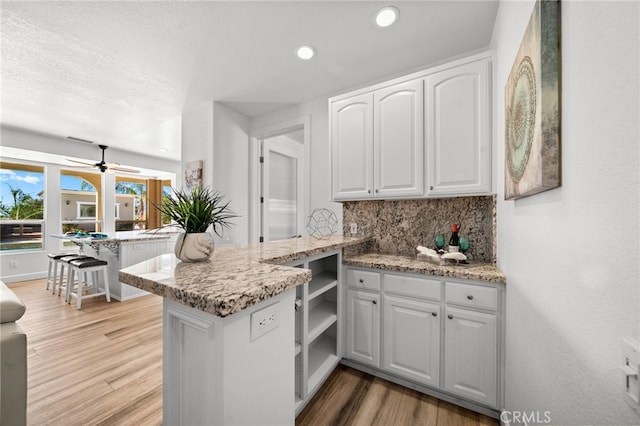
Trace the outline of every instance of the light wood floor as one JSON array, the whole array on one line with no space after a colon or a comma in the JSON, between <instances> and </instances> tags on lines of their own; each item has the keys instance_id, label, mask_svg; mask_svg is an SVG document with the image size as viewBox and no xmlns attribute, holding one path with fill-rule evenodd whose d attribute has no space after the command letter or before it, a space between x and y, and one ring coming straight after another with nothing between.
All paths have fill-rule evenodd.
<instances>
[{"instance_id":1,"label":"light wood floor","mask_svg":"<svg viewBox=\"0 0 640 426\"><path fill-rule=\"evenodd\" d=\"M121 303L116 301L107 304L103 297L85 303L80 311L45 290L44 279L8 285L28 307L26 313L18 322L27 335L28 349L28 425L160 425L162 421L162 298L155 296L146 296ZM497 421L341 365L296 420L296 425L496 425Z\"/></svg>"}]
</instances>

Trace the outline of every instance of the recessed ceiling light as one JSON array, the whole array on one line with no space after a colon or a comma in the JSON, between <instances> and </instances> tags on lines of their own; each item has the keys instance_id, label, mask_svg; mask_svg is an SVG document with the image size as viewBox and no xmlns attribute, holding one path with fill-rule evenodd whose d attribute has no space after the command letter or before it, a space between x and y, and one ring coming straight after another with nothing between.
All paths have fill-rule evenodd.
<instances>
[{"instance_id":1,"label":"recessed ceiling light","mask_svg":"<svg viewBox=\"0 0 640 426\"><path fill-rule=\"evenodd\" d=\"M312 58L315 54L316 53L315 49L311 46L307 45L303 45L298 47L296 51L296 55L301 59L304 60L308 60Z\"/></svg>"},{"instance_id":2,"label":"recessed ceiling light","mask_svg":"<svg viewBox=\"0 0 640 426\"><path fill-rule=\"evenodd\" d=\"M375 24L380 27L383 28L390 26L396 22L399 16L399 10L393 6L386 6L378 11L375 17Z\"/></svg>"}]
</instances>

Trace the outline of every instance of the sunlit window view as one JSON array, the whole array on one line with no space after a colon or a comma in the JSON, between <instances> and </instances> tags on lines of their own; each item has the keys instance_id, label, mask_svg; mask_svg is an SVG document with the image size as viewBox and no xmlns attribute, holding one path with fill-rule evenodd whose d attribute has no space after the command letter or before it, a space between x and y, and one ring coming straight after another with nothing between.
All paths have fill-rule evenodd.
<instances>
[{"instance_id":1,"label":"sunlit window view","mask_svg":"<svg viewBox=\"0 0 640 426\"><path fill-rule=\"evenodd\" d=\"M30 250L43 248L44 217L44 167L19 164L4 162L0 162L0 250L4 251L13 250Z\"/></svg>"},{"instance_id":2,"label":"sunlit window view","mask_svg":"<svg viewBox=\"0 0 640 426\"><path fill-rule=\"evenodd\" d=\"M116 201L119 206L119 214L116 214L115 227L116 231L121 231L142 230L147 229L147 179L138 179L130 177L123 177L117 176L115 185Z\"/></svg>"}]
</instances>

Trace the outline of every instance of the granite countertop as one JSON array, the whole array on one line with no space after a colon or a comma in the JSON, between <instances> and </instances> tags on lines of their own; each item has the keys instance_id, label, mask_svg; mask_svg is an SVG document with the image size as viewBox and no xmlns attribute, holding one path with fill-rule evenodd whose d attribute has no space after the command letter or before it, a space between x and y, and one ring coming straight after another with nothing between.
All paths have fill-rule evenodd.
<instances>
[{"instance_id":1,"label":"granite countertop","mask_svg":"<svg viewBox=\"0 0 640 426\"><path fill-rule=\"evenodd\" d=\"M413 257L374 253L366 253L357 255L343 257L343 264L362 267L403 272L419 273L437 276L479 280L506 284L506 277L494 264L488 263L470 263L466 265L436 265Z\"/></svg>"},{"instance_id":2,"label":"granite countertop","mask_svg":"<svg viewBox=\"0 0 640 426\"><path fill-rule=\"evenodd\" d=\"M297 238L279 241L222 247L216 247L213 257L208 261L193 263L180 262L173 254L162 255L119 271L119 281L217 316L225 317L270 298L309 281L312 276L310 270L278 265L325 252L366 243L370 238L335 236L319 240L312 237Z\"/></svg>"}]
</instances>

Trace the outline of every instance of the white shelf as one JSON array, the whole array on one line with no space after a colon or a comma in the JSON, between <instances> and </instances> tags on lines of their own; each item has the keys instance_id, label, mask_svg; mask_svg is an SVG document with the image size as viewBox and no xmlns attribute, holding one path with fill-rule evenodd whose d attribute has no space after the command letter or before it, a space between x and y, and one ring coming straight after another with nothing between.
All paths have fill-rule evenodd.
<instances>
[{"instance_id":1,"label":"white shelf","mask_svg":"<svg viewBox=\"0 0 640 426\"><path fill-rule=\"evenodd\" d=\"M309 311L309 331L308 335L309 337L308 341L312 342L328 328L337 321L337 307L335 302L328 301L324 301Z\"/></svg>"},{"instance_id":2,"label":"white shelf","mask_svg":"<svg viewBox=\"0 0 640 426\"><path fill-rule=\"evenodd\" d=\"M309 373L308 388L311 393L325 378L332 370L339 360L337 356L336 341L335 337L326 335L318 338L309 351Z\"/></svg>"},{"instance_id":3,"label":"white shelf","mask_svg":"<svg viewBox=\"0 0 640 426\"><path fill-rule=\"evenodd\" d=\"M337 286L337 277L335 272L324 271L313 276L309 284L309 300L315 298L334 287Z\"/></svg>"}]
</instances>

